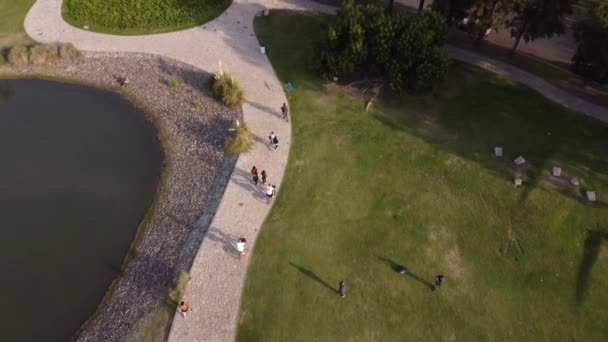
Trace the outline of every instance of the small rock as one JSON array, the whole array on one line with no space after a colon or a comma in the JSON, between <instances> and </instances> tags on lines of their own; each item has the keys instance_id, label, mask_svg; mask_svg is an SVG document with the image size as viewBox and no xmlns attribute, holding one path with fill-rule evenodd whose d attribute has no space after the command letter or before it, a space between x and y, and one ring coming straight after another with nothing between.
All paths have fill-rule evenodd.
<instances>
[{"instance_id":1,"label":"small rock","mask_svg":"<svg viewBox=\"0 0 608 342\"><path fill-rule=\"evenodd\" d=\"M591 202L596 202L596 192L594 191L586 191L586 196L588 201Z\"/></svg>"},{"instance_id":2,"label":"small rock","mask_svg":"<svg viewBox=\"0 0 608 342\"><path fill-rule=\"evenodd\" d=\"M338 77L333 77L333 81L336 82L338 81Z\"/></svg>"},{"instance_id":3,"label":"small rock","mask_svg":"<svg viewBox=\"0 0 608 342\"><path fill-rule=\"evenodd\" d=\"M551 174L555 177L560 177L561 175L562 170L561 167L555 166L551 168L553 169L552 170Z\"/></svg>"},{"instance_id":4,"label":"small rock","mask_svg":"<svg viewBox=\"0 0 608 342\"><path fill-rule=\"evenodd\" d=\"M579 180L576 178L571 178L570 181L571 184L575 186L578 186L579 184Z\"/></svg>"},{"instance_id":5,"label":"small rock","mask_svg":"<svg viewBox=\"0 0 608 342\"><path fill-rule=\"evenodd\" d=\"M526 161L524 157L520 155L521 156L519 156L515 159L513 160L514 164L520 166L526 163Z\"/></svg>"},{"instance_id":6,"label":"small rock","mask_svg":"<svg viewBox=\"0 0 608 342\"><path fill-rule=\"evenodd\" d=\"M83 28L83 29L88 30L89 28L89 26L88 25L84 25Z\"/></svg>"},{"instance_id":7,"label":"small rock","mask_svg":"<svg viewBox=\"0 0 608 342\"><path fill-rule=\"evenodd\" d=\"M514 185L517 187L522 185L523 183L523 179L518 177L517 176L514 180Z\"/></svg>"},{"instance_id":8,"label":"small rock","mask_svg":"<svg viewBox=\"0 0 608 342\"><path fill-rule=\"evenodd\" d=\"M496 147L494 148L495 156L498 157L502 157L503 155L503 148L501 147Z\"/></svg>"}]
</instances>

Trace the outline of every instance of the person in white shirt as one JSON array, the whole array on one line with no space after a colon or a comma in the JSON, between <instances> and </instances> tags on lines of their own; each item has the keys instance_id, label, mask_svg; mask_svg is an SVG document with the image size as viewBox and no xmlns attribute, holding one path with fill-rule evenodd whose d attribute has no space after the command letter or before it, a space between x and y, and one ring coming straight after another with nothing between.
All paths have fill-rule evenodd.
<instances>
[{"instance_id":1,"label":"person in white shirt","mask_svg":"<svg viewBox=\"0 0 608 342\"><path fill-rule=\"evenodd\" d=\"M269 184L266 189L266 193L267 201L268 204L271 203L272 199L276 193L276 186L271 184Z\"/></svg>"},{"instance_id":2,"label":"person in white shirt","mask_svg":"<svg viewBox=\"0 0 608 342\"><path fill-rule=\"evenodd\" d=\"M241 237L237 242L236 245L237 250L239 253L239 258L245 255L246 239Z\"/></svg>"}]
</instances>

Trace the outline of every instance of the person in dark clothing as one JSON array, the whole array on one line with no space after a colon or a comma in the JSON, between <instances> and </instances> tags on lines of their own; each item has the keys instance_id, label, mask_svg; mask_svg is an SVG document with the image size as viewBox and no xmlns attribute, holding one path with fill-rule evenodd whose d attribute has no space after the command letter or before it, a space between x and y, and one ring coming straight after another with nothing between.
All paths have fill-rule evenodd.
<instances>
[{"instance_id":1,"label":"person in dark clothing","mask_svg":"<svg viewBox=\"0 0 608 342\"><path fill-rule=\"evenodd\" d=\"M345 297L345 292L346 290L345 283L344 281L340 281L338 291L339 295L343 298Z\"/></svg>"},{"instance_id":2,"label":"person in dark clothing","mask_svg":"<svg viewBox=\"0 0 608 342\"><path fill-rule=\"evenodd\" d=\"M435 286L433 287L433 291L434 291L439 288L442 284L444 276L442 275L438 275L436 278L435 282Z\"/></svg>"},{"instance_id":3,"label":"person in dark clothing","mask_svg":"<svg viewBox=\"0 0 608 342\"><path fill-rule=\"evenodd\" d=\"M266 182L267 174L266 176L266 171L264 170L262 170L261 175L261 180L262 184L265 184Z\"/></svg>"},{"instance_id":4,"label":"person in dark clothing","mask_svg":"<svg viewBox=\"0 0 608 342\"><path fill-rule=\"evenodd\" d=\"M253 167L250 172L251 172L253 179L254 184L257 185L258 181L258 171L256 167L254 165Z\"/></svg>"},{"instance_id":5,"label":"person in dark clothing","mask_svg":"<svg viewBox=\"0 0 608 342\"><path fill-rule=\"evenodd\" d=\"M273 146L274 144L274 149L277 150L279 141L276 135L275 135L272 141Z\"/></svg>"},{"instance_id":6,"label":"person in dark clothing","mask_svg":"<svg viewBox=\"0 0 608 342\"><path fill-rule=\"evenodd\" d=\"M288 108L286 104L287 103L283 103L282 108L281 106L281 111L284 119L287 120L288 120Z\"/></svg>"}]
</instances>

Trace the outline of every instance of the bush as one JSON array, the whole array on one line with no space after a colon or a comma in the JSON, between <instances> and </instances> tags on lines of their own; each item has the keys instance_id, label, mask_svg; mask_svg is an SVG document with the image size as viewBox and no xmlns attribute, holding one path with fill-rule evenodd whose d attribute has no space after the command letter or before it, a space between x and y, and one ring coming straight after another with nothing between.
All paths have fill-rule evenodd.
<instances>
[{"instance_id":1,"label":"bush","mask_svg":"<svg viewBox=\"0 0 608 342\"><path fill-rule=\"evenodd\" d=\"M134 28L147 29L153 29L167 27L178 27L186 25L196 25L209 20L220 14L226 8L230 5L231 0L147 0L143 1L125 0L65 0L63 8L64 15L68 21L76 21L78 26L87 25L112 29L130 29Z\"/></svg>"},{"instance_id":2,"label":"bush","mask_svg":"<svg viewBox=\"0 0 608 342\"><path fill-rule=\"evenodd\" d=\"M170 290L169 295L170 300L177 303L181 300L184 294L186 286L190 278L189 273L185 271L181 271L178 275L174 281L173 288Z\"/></svg>"},{"instance_id":3,"label":"bush","mask_svg":"<svg viewBox=\"0 0 608 342\"><path fill-rule=\"evenodd\" d=\"M173 89L177 88L179 86L179 82L175 79L172 79L168 81L168 86Z\"/></svg>"},{"instance_id":4,"label":"bush","mask_svg":"<svg viewBox=\"0 0 608 342\"><path fill-rule=\"evenodd\" d=\"M11 65L16 66L24 66L29 64L29 55L27 47L20 45L18 45L11 48L8 55L8 61Z\"/></svg>"},{"instance_id":5,"label":"bush","mask_svg":"<svg viewBox=\"0 0 608 342\"><path fill-rule=\"evenodd\" d=\"M372 5L357 5L351 0L345 0L333 24L328 30L326 40L319 49L318 56L321 72L326 78L346 74L359 70L381 74L393 89L406 88L413 91L422 91L432 89L443 77L447 71L448 57L441 47L445 42L447 31L445 20L436 12L426 11L421 15L413 16L398 12L387 12L383 9Z\"/></svg>"},{"instance_id":6,"label":"bush","mask_svg":"<svg viewBox=\"0 0 608 342\"><path fill-rule=\"evenodd\" d=\"M39 44L31 48L30 53L30 63L34 65L43 65L51 63L58 59L58 50L55 46L47 44Z\"/></svg>"},{"instance_id":7,"label":"bush","mask_svg":"<svg viewBox=\"0 0 608 342\"><path fill-rule=\"evenodd\" d=\"M253 139L250 131L245 123L235 125L233 129L232 134L226 141L225 146L225 151L229 154L235 156L248 152L252 149L253 145Z\"/></svg>"},{"instance_id":8,"label":"bush","mask_svg":"<svg viewBox=\"0 0 608 342\"><path fill-rule=\"evenodd\" d=\"M219 98L222 103L231 108L236 108L241 106L244 101L244 93L238 84L229 73L224 71L220 63L218 70L211 79L211 88L215 95Z\"/></svg>"},{"instance_id":9,"label":"bush","mask_svg":"<svg viewBox=\"0 0 608 342\"><path fill-rule=\"evenodd\" d=\"M0 66L6 64L7 62L3 54L1 52L0 54Z\"/></svg>"},{"instance_id":10,"label":"bush","mask_svg":"<svg viewBox=\"0 0 608 342\"><path fill-rule=\"evenodd\" d=\"M82 54L73 44L69 43L64 43L59 46L59 56L63 59L71 60L81 58Z\"/></svg>"}]
</instances>

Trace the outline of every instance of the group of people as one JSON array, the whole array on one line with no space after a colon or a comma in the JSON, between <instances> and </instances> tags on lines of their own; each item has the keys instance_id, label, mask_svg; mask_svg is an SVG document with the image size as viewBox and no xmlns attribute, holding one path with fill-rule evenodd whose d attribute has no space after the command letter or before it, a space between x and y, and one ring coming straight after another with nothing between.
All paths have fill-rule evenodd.
<instances>
[{"instance_id":1,"label":"group of people","mask_svg":"<svg viewBox=\"0 0 608 342\"><path fill-rule=\"evenodd\" d=\"M270 184L271 183L266 184L266 181L267 175L265 170L263 170L258 175L258 170L254 164L250 172L252 174L252 178L255 185L257 186L259 181L265 186L265 193L267 200L267 204L271 203L271 202L274 197L276 193L276 185Z\"/></svg>"}]
</instances>

